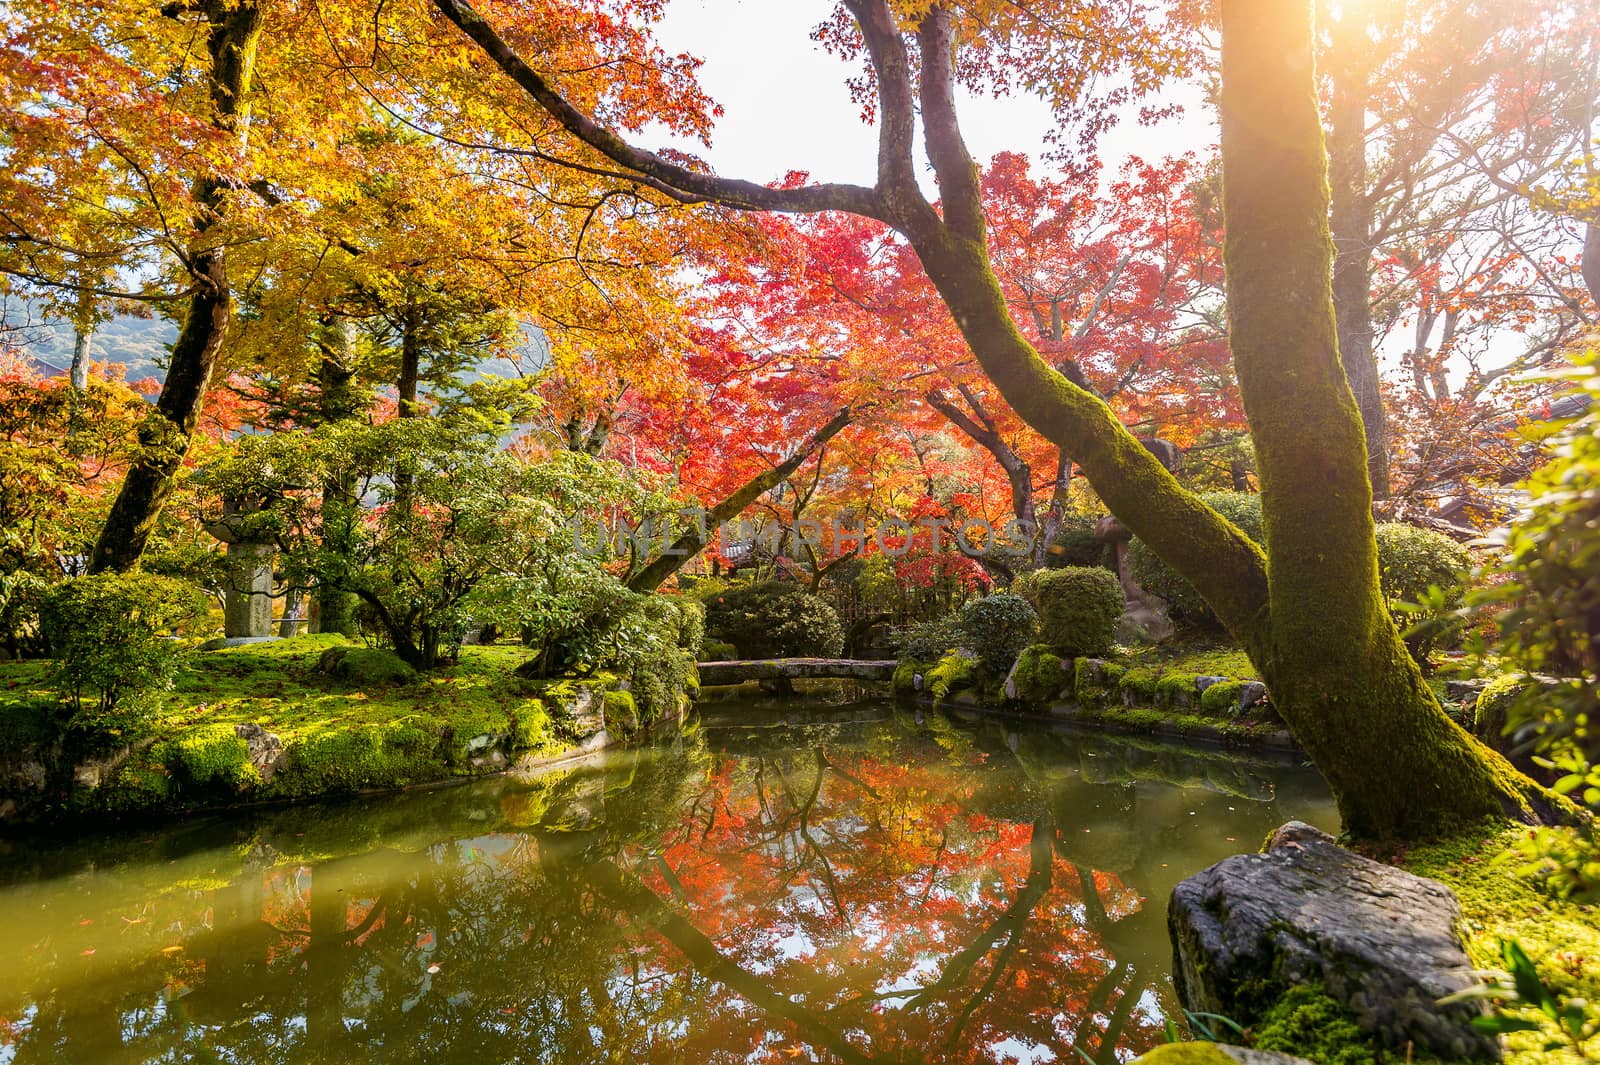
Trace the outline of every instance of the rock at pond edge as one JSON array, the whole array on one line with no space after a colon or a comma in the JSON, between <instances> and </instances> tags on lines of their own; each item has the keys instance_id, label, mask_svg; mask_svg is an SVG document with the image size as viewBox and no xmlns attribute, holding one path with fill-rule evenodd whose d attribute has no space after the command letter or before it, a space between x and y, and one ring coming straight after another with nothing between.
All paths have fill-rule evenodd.
<instances>
[{"instance_id":1,"label":"rock at pond edge","mask_svg":"<svg viewBox=\"0 0 1600 1065\"><path fill-rule=\"evenodd\" d=\"M1470 1026L1484 1006L1471 1000L1440 1006L1437 999L1475 984L1472 968L1455 932L1461 910L1452 892L1441 883L1364 858L1340 847L1327 834L1300 822L1289 822L1274 834L1264 853L1232 856L1180 882L1173 892L1167 921L1174 948L1174 983L1186 1010L1222 1014L1247 1027L1256 1024L1281 994L1300 984L1321 984L1376 1041L1403 1053L1407 1044L1453 1059L1498 1060L1499 1042Z\"/></svg>"}]
</instances>

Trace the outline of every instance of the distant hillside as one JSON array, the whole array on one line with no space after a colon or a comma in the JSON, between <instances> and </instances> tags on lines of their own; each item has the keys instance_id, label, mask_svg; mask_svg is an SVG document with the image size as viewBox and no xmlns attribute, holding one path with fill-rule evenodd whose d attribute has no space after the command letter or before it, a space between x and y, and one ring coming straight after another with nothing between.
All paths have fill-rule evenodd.
<instances>
[{"instance_id":1,"label":"distant hillside","mask_svg":"<svg viewBox=\"0 0 1600 1065\"><path fill-rule=\"evenodd\" d=\"M93 340L90 358L124 365L129 382L149 378L164 380L166 361L170 344L175 340L177 331L175 324L162 318L141 318L121 316L101 324ZM18 346L48 374L67 372L71 362L74 338L71 326L63 322L37 318L29 320L8 314L7 324L20 327L17 339Z\"/></svg>"}]
</instances>

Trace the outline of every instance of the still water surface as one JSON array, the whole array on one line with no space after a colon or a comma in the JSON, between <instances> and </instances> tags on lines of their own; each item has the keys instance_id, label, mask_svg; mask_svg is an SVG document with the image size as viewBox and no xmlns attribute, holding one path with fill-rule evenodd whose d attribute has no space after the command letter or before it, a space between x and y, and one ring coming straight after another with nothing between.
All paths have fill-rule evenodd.
<instances>
[{"instance_id":1,"label":"still water surface","mask_svg":"<svg viewBox=\"0 0 1600 1065\"><path fill-rule=\"evenodd\" d=\"M575 1062L1053 1062L1120 1061L1158 1042L1173 1003L1164 903L1177 880L1231 853L1255 848L1271 828L1292 817L1332 828L1336 816L1320 778L1292 765L1115 736L861 704L839 707L712 706L695 734L639 752L612 754L545 775L67 842L0 845L0 1063Z\"/></svg>"}]
</instances>

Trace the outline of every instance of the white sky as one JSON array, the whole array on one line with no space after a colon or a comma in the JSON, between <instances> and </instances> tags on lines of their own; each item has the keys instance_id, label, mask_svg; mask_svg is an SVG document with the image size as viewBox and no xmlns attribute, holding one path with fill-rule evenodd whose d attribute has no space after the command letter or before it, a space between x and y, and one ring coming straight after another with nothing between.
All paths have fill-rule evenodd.
<instances>
[{"instance_id":1,"label":"white sky","mask_svg":"<svg viewBox=\"0 0 1600 1065\"><path fill-rule=\"evenodd\" d=\"M875 172L876 129L863 123L844 83L855 68L823 51L808 35L830 12L833 0L673 0L657 37L669 52L687 52L705 60L699 76L703 87L725 110L709 152L697 146L681 145L706 157L720 174L763 182L775 180L791 169L808 169L815 180L872 183ZM1039 158L1052 120L1047 106L1033 97L965 98L958 107L967 144L982 163L1000 150L1019 150ZM1191 87L1177 87L1177 98L1196 101L1181 118L1151 130L1125 120L1103 142L1101 154L1112 171L1131 153L1152 159L1202 148L1215 140L1214 121Z\"/></svg>"}]
</instances>

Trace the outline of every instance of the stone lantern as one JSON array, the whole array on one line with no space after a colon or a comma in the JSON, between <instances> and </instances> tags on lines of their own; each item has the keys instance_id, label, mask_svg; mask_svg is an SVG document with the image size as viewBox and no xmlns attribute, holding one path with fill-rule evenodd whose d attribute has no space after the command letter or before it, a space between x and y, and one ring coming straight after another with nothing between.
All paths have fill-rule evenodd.
<instances>
[{"instance_id":1,"label":"stone lantern","mask_svg":"<svg viewBox=\"0 0 1600 1065\"><path fill-rule=\"evenodd\" d=\"M265 499L230 496L224 499L222 517L203 526L207 533L226 544L227 574L224 590L225 638L230 639L271 639L274 542L249 534L246 519L264 509Z\"/></svg>"}]
</instances>

